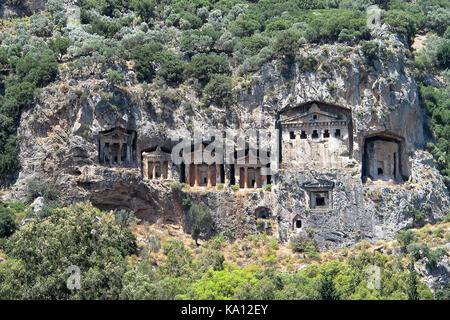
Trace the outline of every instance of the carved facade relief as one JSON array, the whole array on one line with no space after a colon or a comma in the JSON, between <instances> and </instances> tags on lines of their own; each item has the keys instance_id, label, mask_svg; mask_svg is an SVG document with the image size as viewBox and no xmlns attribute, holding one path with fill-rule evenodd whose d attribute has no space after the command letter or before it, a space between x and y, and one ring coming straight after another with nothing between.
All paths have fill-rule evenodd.
<instances>
[{"instance_id":1,"label":"carved facade relief","mask_svg":"<svg viewBox=\"0 0 450 320\"><path fill-rule=\"evenodd\" d=\"M345 167L352 153L352 131L351 114L350 110L342 107L329 105L316 102L310 102L287 111L282 114L279 122L281 133L281 147L282 165L287 168L304 169L329 168L341 168Z\"/></svg>"},{"instance_id":2,"label":"carved facade relief","mask_svg":"<svg viewBox=\"0 0 450 320\"><path fill-rule=\"evenodd\" d=\"M135 166L136 162L136 132L124 129L119 127L120 128L115 128L105 131L99 133L99 162L102 164L112 166Z\"/></svg>"},{"instance_id":3,"label":"carved facade relief","mask_svg":"<svg viewBox=\"0 0 450 320\"><path fill-rule=\"evenodd\" d=\"M159 145L156 150L142 153L142 169L144 179L153 180L161 180L172 179L172 163L170 154L162 150Z\"/></svg>"},{"instance_id":4,"label":"carved facade relief","mask_svg":"<svg viewBox=\"0 0 450 320\"><path fill-rule=\"evenodd\" d=\"M313 182L308 182L303 184L303 187L306 191L306 197L308 201L309 208L315 210L331 210L333 207L333 194L334 182L326 180L320 180Z\"/></svg>"}]
</instances>

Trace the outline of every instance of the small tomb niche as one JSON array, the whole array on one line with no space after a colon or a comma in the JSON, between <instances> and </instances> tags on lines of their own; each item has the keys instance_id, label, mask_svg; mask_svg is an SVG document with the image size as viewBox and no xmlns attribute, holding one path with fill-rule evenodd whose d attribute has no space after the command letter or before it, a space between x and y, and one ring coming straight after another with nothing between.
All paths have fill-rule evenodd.
<instances>
[{"instance_id":1,"label":"small tomb niche","mask_svg":"<svg viewBox=\"0 0 450 320\"><path fill-rule=\"evenodd\" d=\"M364 145L362 161L362 181L365 182L369 179L373 181L390 181L396 183L401 182L404 176L407 176L404 168L405 166L403 143L404 139L390 135L378 135L369 137L364 140Z\"/></svg>"},{"instance_id":2,"label":"small tomb niche","mask_svg":"<svg viewBox=\"0 0 450 320\"><path fill-rule=\"evenodd\" d=\"M306 190L309 198L309 208L313 210L327 210L332 209L332 190L334 187L334 182L326 180L319 180L315 182L308 182L303 184L303 186Z\"/></svg>"},{"instance_id":3,"label":"small tomb niche","mask_svg":"<svg viewBox=\"0 0 450 320\"><path fill-rule=\"evenodd\" d=\"M269 219L271 217L271 213L270 209L269 209L265 207L260 207L255 210L255 215L257 219Z\"/></svg>"},{"instance_id":4,"label":"small tomb niche","mask_svg":"<svg viewBox=\"0 0 450 320\"><path fill-rule=\"evenodd\" d=\"M292 221L292 230L299 230L303 227L301 218L298 214L296 215L295 216Z\"/></svg>"},{"instance_id":5,"label":"small tomb niche","mask_svg":"<svg viewBox=\"0 0 450 320\"><path fill-rule=\"evenodd\" d=\"M255 214L256 220L257 225L256 225L258 232L263 233L263 232L267 233L271 233L272 229L271 227L271 223L269 220L271 216L271 210L265 207L260 207L255 210Z\"/></svg>"},{"instance_id":6,"label":"small tomb niche","mask_svg":"<svg viewBox=\"0 0 450 320\"><path fill-rule=\"evenodd\" d=\"M172 164L171 159L170 150L162 147L161 146L157 146L142 152L142 170L144 179L153 180L165 180L171 178L171 174Z\"/></svg>"},{"instance_id":7,"label":"small tomb niche","mask_svg":"<svg viewBox=\"0 0 450 320\"><path fill-rule=\"evenodd\" d=\"M135 166L136 162L136 131L128 130L118 127L103 132L99 132L99 163L104 165L115 166L129 166L127 167Z\"/></svg>"}]
</instances>

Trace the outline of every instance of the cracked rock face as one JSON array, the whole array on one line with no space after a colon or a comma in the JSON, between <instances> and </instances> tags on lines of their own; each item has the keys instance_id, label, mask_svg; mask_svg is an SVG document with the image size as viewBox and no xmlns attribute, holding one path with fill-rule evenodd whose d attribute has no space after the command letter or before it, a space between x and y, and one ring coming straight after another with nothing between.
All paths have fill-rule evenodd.
<instances>
[{"instance_id":1,"label":"cracked rock face","mask_svg":"<svg viewBox=\"0 0 450 320\"><path fill-rule=\"evenodd\" d=\"M442 219L449 209L449 194L430 154L423 150L428 138L424 133L425 117L419 105L418 89L408 64L404 45L396 36L384 31L376 41L385 50L378 60L367 62L359 47L348 47L338 44L301 48L300 56L315 56L318 62L315 71L305 71L299 62L282 68L283 61L273 61L264 65L258 73L236 84L236 103L225 108L214 104L204 107L189 87L161 88L155 84L145 88L138 84L132 70L124 70L126 87L114 87L107 84L100 69L92 76L76 76L67 71L61 71L60 80L43 89L40 101L32 108L23 112L18 130L19 158L22 167L5 198L24 198L28 179L53 180L59 187L64 201L90 201L103 209L126 208L134 210L138 217L154 222L162 218L169 222L189 223L181 200L189 196L195 201L205 201L217 217L217 232L224 232L230 239L260 232L258 212L268 212L266 229L284 242L297 233L311 234L324 250L351 245L363 239L371 241L392 239L399 230ZM176 143L170 140L171 135L188 135L194 129L273 129L281 111L289 110L309 101L318 101L348 108L352 119L352 153L346 166L338 169L313 168L306 170L282 169L272 176L272 190L234 191L227 186L220 190L184 190L178 182L163 183L143 180L140 160L142 151L160 146L170 149ZM362 180L365 138L385 132L401 137L406 181L397 182ZM99 164L99 133L116 127L136 132L136 146L137 162L131 167L108 167ZM320 181L326 181L330 187L320 185ZM312 203L320 208L311 209ZM224 170L229 175L229 166Z\"/></svg>"}]
</instances>

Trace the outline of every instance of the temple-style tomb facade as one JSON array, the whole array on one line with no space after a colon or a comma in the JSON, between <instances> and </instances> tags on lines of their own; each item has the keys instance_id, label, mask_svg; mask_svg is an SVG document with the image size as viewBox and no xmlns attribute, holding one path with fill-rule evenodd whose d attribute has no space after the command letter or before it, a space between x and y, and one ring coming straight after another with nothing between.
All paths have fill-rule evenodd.
<instances>
[{"instance_id":1,"label":"temple-style tomb facade","mask_svg":"<svg viewBox=\"0 0 450 320\"><path fill-rule=\"evenodd\" d=\"M279 125L281 133L281 166L301 170L307 169L328 168L344 168L352 154L352 130L351 113L349 109L338 106L315 102L310 102L298 106L287 111L281 114Z\"/></svg>"}]
</instances>

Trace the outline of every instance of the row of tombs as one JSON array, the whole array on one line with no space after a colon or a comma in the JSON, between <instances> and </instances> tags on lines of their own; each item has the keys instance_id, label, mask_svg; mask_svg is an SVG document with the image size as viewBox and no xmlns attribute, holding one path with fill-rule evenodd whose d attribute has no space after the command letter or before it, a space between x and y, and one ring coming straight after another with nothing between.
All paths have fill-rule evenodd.
<instances>
[{"instance_id":1,"label":"row of tombs","mask_svg":"<svg viewBox=\"0 0 450 320\"><path fill-rule=\"evenodd\" d=\"M341 169L346 168L353 156L353 134L351 110L344 107L312 101L280 113L275 125L280 134L279 143L279 168L291 170ZM224 183L238 186L242 188L260 188L271 183L272 175L265 173L270 164L250 163L248 149L245 154L245 159L235 157L235 164L173 164L171 160L171 147L157 145L138 153L137 132L117 127L99 133L99 163L108 166L141 167L143 179L154 180L175 180L194 186L213 187ZM362 171L361 176L363 182L372 181L399 183L407 176L408 164L404 149L405 139L387 131L379 134L364 137L362 145ZM329 196L319 196L313 199L314 206L329 206ZM322 193L329 192L323 189Z\"/></svg>"}]
</instances>

